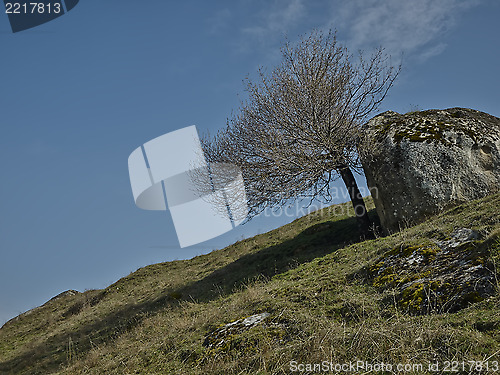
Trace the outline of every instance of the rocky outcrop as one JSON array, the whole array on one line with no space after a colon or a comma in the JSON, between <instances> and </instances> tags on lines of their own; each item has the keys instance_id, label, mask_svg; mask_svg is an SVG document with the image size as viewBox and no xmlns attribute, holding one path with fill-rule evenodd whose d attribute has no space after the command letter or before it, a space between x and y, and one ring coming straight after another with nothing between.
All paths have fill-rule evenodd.
<instances>
[{"instance_id":1,"label":"rocky outcrop","mask_svg":"<svg viewBox=\"0 0 500 375\"><path fill-rule=\"evenodd\" d=\"M213 348L222 347L227 344L228 338L236 334L240 334L240 333L253 327L261 323L271 315L266 312L254 315L253 315L246 318L237 320L231 323L226 324L219 327L213 331L208 334L205 338L203 345L209 348Z\"/></svg>"},{"instance_id":2,"label":"rocky outcrop","mask_svg":"<svg viewBox=\"0 0 500 375\"><path fill-rule=\"evenodd\" d=\"M473 303L481 301L495 294L496 286L495 266L489 259L490 249L494 247L499 239L496 235L483 240L479 233L469 228L459 228L452 232L450 237L444 240L433 240L434 243L413 245L398 246L384 254L372 264L362 269L361 274L371 285L380 289L393 288L394 296L389 297L402 311L418 315L436 313L455 312L467 307Z\"/></svg>"},{"instance_id":3,"label":"rocky outcrop","mask_svg":"<svg viewBox=\"0 0 500 375\"><path fill-rule=\"evenodd\" d=\"M277 317L273 317L267 311L244 318L239 319L230 323L221 325L207 333L204 340L203 345L207 350L206 354L208 357L221 355L223 353L235 352L239 355L255 352L257 349L259 341L265 339L268 344L275 343L279 345L291 340L289 332L294 329L290 327L291 323Z\"/></svg>"},{"instance_id":4,"label":"rocky outcrop","mask_svg":"<svg viewBox=\"0 0 500 375\"><path fill-rule=\"evenodd\" d=\"M381 223L386 231L393 232L423 220L428 216L458 204L494 193L500 189L500 119L485 113L470 109L457 108L442 110L429 110L404 114L388 111L373 118L366 124L362 151L360 155L369 187L372 193Z\"/></svg>"},{"instance_id":5,"label":"rocky outcrop","mask_svg":"<svg viewBox=\"0 0 500 375\"><path fill-rule=\"evenodd\" d=\"M49 300L49 301L53 301L67 296L72 296L74 295L81 294L81 293L75 290L67 290L57 295Z\"/></svg>"}]
</instances>

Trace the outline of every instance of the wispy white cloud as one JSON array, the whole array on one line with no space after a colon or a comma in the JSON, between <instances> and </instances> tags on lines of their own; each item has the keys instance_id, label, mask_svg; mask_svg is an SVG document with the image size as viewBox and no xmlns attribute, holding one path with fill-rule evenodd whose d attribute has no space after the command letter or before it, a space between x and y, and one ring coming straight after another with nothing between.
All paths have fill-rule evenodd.
<instances>
[{"instance_id":1,"label":"wispy white cloud","mask_svg":"<svg viewBox=\"0 0 500 375\"><path fill-rule=\"evenodd\" d=\"M445 50L447 45L445 43L441 43L425 48L419 53L417 57L418 61L422 62L434 56L436 56L440 54Z\"/></svg>"},{"instance_id":2,"label":"wispy white cloud","mask_svg":"<svg viewBox=\"0 0 500 375\"><path fill-rule=\"evenodd\" d=\"M208 30L210 34L216 34L222 32L227 26L232 16L232 12L229 9L225 8L216 11L212 16L208 18Z\"/></svg>"},{"instance_id":3,"label":"wispy white cloud","mask_svg":"<svg viewBox=\"0 0 500 375\"><path fill-rule=\"evenodd\" d=\"M326 30L336 28L339 32L339 38L346 43L351 51L362 49L369 51L381 45L395 60L404 52L405 56L416 61L423 61L446 50L445 36L458 24L461 15L472 7L483 3L488 0L321 0L316 1L300 0L240 0L238 11L220 10L212 20L214 30L231 21L233 30L238 30L234 50L246 53L265 50L271 61L279 55L278 45L283 42L285 34L293 41L299 36L315 28ZM242 18L242 10L247 13Z\"/></svg>"},{"instance_id":4,"label":"wispy white cloud","mask_svg":"<svg viewBox=\"0 0 500 375\"><path fill-rule=\"evenodd\" d=\"M268 3L270 5L261 11L259 22L253 25L242 28L242 33L256 37L260 41L265 41L271 39L281 38L293 24L297 23L305 14L305 9L304 0L276 0Z\"/></svg>"},{"instance_id":5,"label":"wispy white cloud","mask_svg":"<svg viewBox=\"0 0 500 375\"><path fill-rule=\"evenodd\" d=\"M402 51L407 55L418 56L422 60L441 53L447 46L439 39L455 26L460 14L471 7L479 4L481 0L359 0L347 0L341 2L337 8L336 19L337 25L330 25L348 33L349 39L349 45L353 48L359 48L363 49L381 46L394 56L399 55Z\"/></svg>"}]
</instances>

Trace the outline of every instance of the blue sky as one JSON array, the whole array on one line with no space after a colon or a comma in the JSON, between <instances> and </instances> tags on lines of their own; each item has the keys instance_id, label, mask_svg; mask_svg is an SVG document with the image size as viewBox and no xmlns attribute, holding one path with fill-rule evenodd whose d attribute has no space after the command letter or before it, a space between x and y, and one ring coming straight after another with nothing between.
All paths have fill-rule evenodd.
<instances>
[{"instance_id":1,"label":"blue sky","mask_svg":"<svg viewBox=\"0 0 500 375\"><path fill-rule=\"evenodd\" d=\"M0 186L0 324L20 313L41 304L64 290L102 288L142 266L157 262L194 257L290 221L291 217L270 218L261 217L224 235L196 246L180 249L169 213L139 210L133 202L126 161L130 153L145 142L168 132L194 124L201 133L218 130L244 97L242 81L246 75L255 73L258 66L273 66L279 60L279 47L286 33L291 41L315 28L337 28L339 39L353 51L361 48L368 51L382 44L397 59L404 50L403 72L380 109L406 112L414 108L470 107L500 117L498 90L500 86L500 49L498 44L500 4L497 0L417 0L404 2L397 0L279 0L183 1L82 0L70 13L34 29L12 34L6 15L0 16L0 69L2 80L0 87L0 163L2 174Z\"/></svg>"}]
</instances>

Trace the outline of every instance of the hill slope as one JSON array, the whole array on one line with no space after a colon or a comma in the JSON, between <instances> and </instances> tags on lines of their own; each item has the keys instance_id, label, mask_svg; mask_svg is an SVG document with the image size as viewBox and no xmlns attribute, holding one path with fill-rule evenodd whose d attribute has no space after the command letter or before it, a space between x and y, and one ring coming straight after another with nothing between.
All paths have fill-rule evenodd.
<instances>
[{"instance_id":1,"label":"hill slope","mask_svg":"<svg viewBox=\"0 0 500 375\"><path fill-rule=\"evenodd\" d=\"M5 374L265 374L287 374L293 369L289 363L347 363L358 360L373 363L406 363L423 364L455 360L462 361L499 360L500 319L496 272L500 249L500 193L460 206L391 236L362 242L356 240L356 226L349 203L329 207L306 216L273 231L241 241L224 249L191 259L151 265L140 269L103 290L64 293L43 305L8 322L0 330L0 373ZM449 252L436 245L449 242L458 228L472 229L479 236ZM483 287L471 286L471 279L462 279L454 264L481 271ZM245 326L240 320L258 313L266 313L261 324ZM368 207L374 217L373 204L369 199ZM416 369L405 373L422 373L421 369ZM223 325L234 322L230 329Z\"/></svg>"}]
</instances>

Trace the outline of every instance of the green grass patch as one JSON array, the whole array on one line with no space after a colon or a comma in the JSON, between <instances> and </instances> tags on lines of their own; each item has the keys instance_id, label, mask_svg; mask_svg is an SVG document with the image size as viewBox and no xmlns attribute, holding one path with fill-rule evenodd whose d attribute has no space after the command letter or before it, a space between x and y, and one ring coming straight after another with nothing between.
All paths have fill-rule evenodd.
<instances>
[{"instance_id":1,"label":"green grass patch","mask_svg":"<svg viewBox=\"0 0 500 375\"><path fill-rule=\"evenodd\" d=\"M324 361L343 363L356 360L392 363L425 363L450 360L499 360L500 314L498 292L478 300L473 294L465 307L455 312L435 311L429 314L411 314L411 305L430 290L442 288L441 284L418 282L398 299L398 284L428 278L431 274L425 267L441 257L433 242L447 240L456 228L472 228L483 236L471 249L460 249L478 265L487 264L494 268L499 264L500 193L455 208L391 236L360 242L350 204L329 207L306 216L273 231L240 241L226 248L188 260L162 263L141 268L104 289L58 298L0 328L0 374L285 374L290 373L290 361L313 363ZM256 327L236 332L221 346L213 350L204 345L205 338L218 327L261 312L267 312L271 315ZM402 259L421 259L422 270L397 269L399 263L387 268L387 257ZM373 202L369 198L366 203L374 217Z\"/></svg>"}]
</instances>

